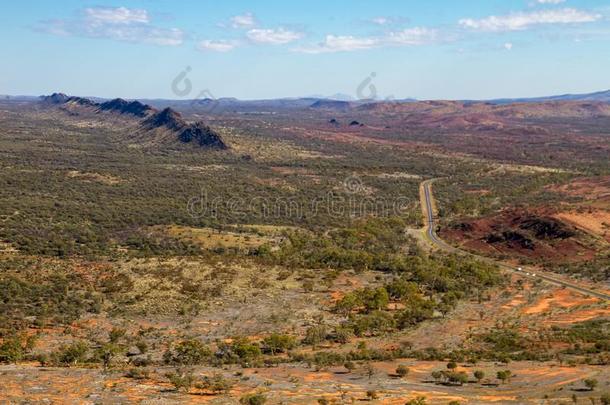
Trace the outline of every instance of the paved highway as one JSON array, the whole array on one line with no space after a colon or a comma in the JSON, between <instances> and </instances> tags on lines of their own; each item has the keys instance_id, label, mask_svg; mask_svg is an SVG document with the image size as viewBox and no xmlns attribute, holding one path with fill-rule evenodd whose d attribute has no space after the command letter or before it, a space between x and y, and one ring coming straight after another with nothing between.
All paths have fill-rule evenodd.
<instances>
[{"instance_id":1,"label":"paved highway","mask_svg":"<svg viewBox=\"0 0 610 405\"><path fill-rule=\"evenodd\" d=\"M503 270L519 274L524 277L535 279L539 279L555 285L561 286L581 293L606 300L610 300L610 295L597 291L595 291L583 286L557 278L548 274L529 268L516 268L501 262L481 256L475 255L452 246L448 244L438 237L436 230L436 226L433 206L432 201L432 184L435 180L425 180L421 186L422 198L422 203L425 203L424 215L427 221L426 235L430 242L440 249L448 252L475 257L480 260L495 264Z\"/></svg>"}]
</instances>

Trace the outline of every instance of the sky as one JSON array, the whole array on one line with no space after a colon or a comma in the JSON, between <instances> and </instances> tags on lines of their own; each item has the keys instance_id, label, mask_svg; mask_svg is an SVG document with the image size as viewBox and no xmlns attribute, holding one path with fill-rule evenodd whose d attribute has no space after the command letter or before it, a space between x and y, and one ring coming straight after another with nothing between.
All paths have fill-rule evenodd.
<instances>
[{"instance_id":1,"label":"sky","mask_svg":"<svg viewBox=\"0 0 610 405\"><path fill-rule=\"evenodd\" d=\"M355 98L482 99L580 93L610 89L610 0L222 0L101 0L5 1L0 9L0 94L37 95L59 92L80 96L182 99L232 97L243 99L258 99L345 94Z\"/></svg>"}]
</instances>

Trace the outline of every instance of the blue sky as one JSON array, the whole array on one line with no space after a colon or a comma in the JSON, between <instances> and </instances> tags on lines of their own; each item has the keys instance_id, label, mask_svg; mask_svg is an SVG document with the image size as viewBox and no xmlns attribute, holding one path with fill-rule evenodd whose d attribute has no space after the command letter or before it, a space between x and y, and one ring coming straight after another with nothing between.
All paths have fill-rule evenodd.
<instances>
[{"instance_id":1,"label":"blue sky","mask_svg":"<svg viewBox=\"0 0 610 405\"><path fill-rule=\"evenodd\" d=\"M77 1L73 0L31 1L4 1L0 17L0 48L3 52L0 67L0 94L43 94L57 91L86 96L141 98L194 98L200 95L248 99L343 94L368 97L372 85L378 98L463 99L534 96L610 89L610 0L284 0L247 1L229 0L170 1L166 0ZM190 87L179 79L173 87L176 77L189 79Z\"/></svg>"}]
</instances>

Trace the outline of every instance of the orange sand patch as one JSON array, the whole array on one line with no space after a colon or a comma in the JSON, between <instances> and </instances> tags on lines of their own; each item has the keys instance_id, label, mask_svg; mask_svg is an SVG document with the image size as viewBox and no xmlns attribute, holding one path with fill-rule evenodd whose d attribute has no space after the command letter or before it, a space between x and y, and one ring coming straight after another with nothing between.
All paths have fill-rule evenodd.
<instances>
[{"instance_id":1,"label":"orange sand patch","mask_svg":"<svg viewBox=\"0 0 610 405\"><path fill-rule=\"evenodd\" d=\"M490 396L480 396L477 398L483 401L493 402L508 401L516 401L518 397L514 396L488 395Z\"/></svg>"},{"instance_id":2,"label":"orange sand patch","mask_svg":"<svg viewBox=\"0 0 610 405\"><path fill-rule=\"evenodd\" d=\"M506 309L505 310L514 308L515 307L522 305L526 303L526 301L522 294L518 294L508 303L502 306L502 309Z\"/></svg>"},{"instance_id":3,"label":"orange sand patch","mask_svg":"<svg viewBox=\"0 0 610 405\"><path fill-rule=\"evenodd\" d=\"M604 317L610 316L610 309L606 308L602 308L598 309L595 309L578 311L567 314L563 314L544 321L543 323L546 325L568 325L576 323L583 322L594 319Z\"/></svg>"},{"instance_id":4,"label":"orange sand patch","mask_svg":"<svg viewBox=\"0 0 610 405\"><path fill-rule=\"evenodd\" d=\"M598 210L600 211L585 212L581 213L577 212L563 212L555 215L554 217L560 220L570 223L579 228L585 231L604 238L610 243L610 212Z\"/></svg>"},{"instance_id":5,"label":"orange sand patch","mask_svg":"<svg viewBox=\"0 0 610 405\"><path fill-rule=\"evenodd\" d=\"M562 308L571 308L573 307L587 305L599 302L599 299L595 298L585 298L572 292L572 291L565 289L560 289L554 291L550 297L546 297L541 299L532 305L524 309L523 313L528 315L544 313L553 308L561 307Z\"/></svg>"}]
</instances>

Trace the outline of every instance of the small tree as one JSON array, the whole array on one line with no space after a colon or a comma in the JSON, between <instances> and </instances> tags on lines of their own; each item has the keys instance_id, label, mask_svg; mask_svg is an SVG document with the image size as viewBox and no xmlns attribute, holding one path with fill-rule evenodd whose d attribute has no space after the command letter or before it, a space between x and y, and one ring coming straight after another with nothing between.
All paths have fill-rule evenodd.
<instances>
[{"instance_id":1,"label":"small tree","mask_svg":"<svg viewBox=\"0 0 610 405\"><path fill-rule=\"evenodd\" d=\"M367 362L365 366L365 371L370 381L370 378L371 380L375 373L375 370L371 363L369 363Z\"/></svg>"},{"instance_id":2,"label":"small tree","mask_svg":"<svg viewBox=\"0 0 610 405\"><path fill-rule=\"evenodd\" d=\"M263 352L268 353L272 355L279 353L283 353L294 348L296 345L296 340L293 336L277 334L275 333L263 339Z\"/></svg>"},{"instance_id":3,"label":"small tree","mask_svg":"<svg viewBox=\"0 0 610 405\"><path fill-rule=\"evenodd\" d=\"M119 346L113 343L106 343L101 346L96 352L96 356L102 363L105 372L109 368L114 357L115 357L120 353L121 349Z\"/></svg>"},{"instance_id":4,"label":"small tree","mask_svg":"<svg viewBox=\"0 0 610 405\"><path fill-rule=\"evenodd\" d=\"M598 385L598 380L594 379L585 379L584 382L585 386L590 390L588 391L594 391L595 389Z\"/></svg>"},{"instance_id":5,"label":"small tree","mask_svg":"<svg viewBox=\"0 0 610 405\"><path fill-rule=\"evenodd\" d=\"M432 378L438 383L441 379L443 377L443 373L440 371L433 371L431 374Z\"/></svg>"},{"instance_id":6,"label":"small tree","mask_svg":"<svg viewBox=\"0 0 610 405\"><path fill-rule=\"evenodd\" d=\"M512 375L512 372L509 370L506 370L502 371L498 371L497 374L497 378L503 382L501 383L505 383Z\"/></svg>"},{"instance_id":7,"label":"small tree","mask_svg":"<svg viewBox=\"0 0 610 405\"><path fill-rule=\"evenodd\" d=\"M374 400L379 398L378 394L376 390L368 390L366 394L368 399L370 400Z\"/></svg>"},{"instance_id":8,"label":"small tree","mask_svg":"<svg viewBox=\"0 0 610 405\"><path fill-rule=\"evenodd\" d=\"M485 374L484 372L480 370L476 370L474 373L474 376L479 383L485 378Z\"/></svg>"},{"instance_id":9,"label":"small tree","mask_svg":"<svg viewBox=\"0 0 610 405\"><path fill-rule=\"evenodd\" d=\"M347 361L346 363L345 361L344 367L347 369L348 373L351 373L356 367L355 363L354 363L351 361Z\"/></svg>"},{"instance_id":10,"label":"small tree","mask_svg":"<svg viewBox=\"0 0 610 405\"><path fill-rule=\"evenodd\" d=\"M0 363L16 363L21 360L22 360L25 354L25 350L20 339L17 337L13 337L4 340L0 346Z\"/></svg>"},{"instance_id":11,"label":"small tree","mask_svg":"<svg viewBox=\"0 0 610 405\"><path fill-rule=\"evenodd\" d=\"M464 372L451 372L447 374L447 377L448 381L454 384L459 384L460 386L468 382L468 377L466 373Z\"/></svg>"},{"instance_id":12,"label":"small tree","mask_svg":"<svg viewBox=\"0 0 610 405\"><path fill-rule=\"evenodd\" d=\"M409 368L404 365L399 365L396 369L396 374L401 378L402 378L406 377L409 373Z\"/></svg>"},{"instance_id":13,"label":"small tree","mask_svg":"<svg viewBox=\"0 0 610 405\"><path fill-rule=\"evenodd\" d=\"M326 340L327 334L327 328L323 325L316 326L312 326L306 331L306 335L303 342L310 345L315 348L319 344Z\"/></svg>"},{"instance_id":14,"label":"small tree","mask_svg":"<svg viewBox=\"0 0 610 405\"><path fill-rule=\"evenodd\" d=\"M447 363L447 369L451 370L455 370L457 367L457 363L454 361L449 361L451 362Z\"/></svg>"},{"instance_id":15,"label":"small tree","mask_svg":"<svg viewBox=\"0 0 610 405\"><path fill-rule=\"evenodd\" d=\"M205 360L211 356L211 350L200 341L196 339L189 339L180 342L176 345L173 352L168 352L164 356L167 363L175 363L181 365L197 365L202 364Z\"/></svg>"},{"instance_id":16,"label":"small tree","mask_svg":"<svg viewBox=\"0 0 610 405\"><path fill-rule=\"evenodd\" d=\"M407 402L406 403L405 405L426 405L427 403L426 397L420 396L418 396L418 397Z\"/></svg>"}]
</instances>

